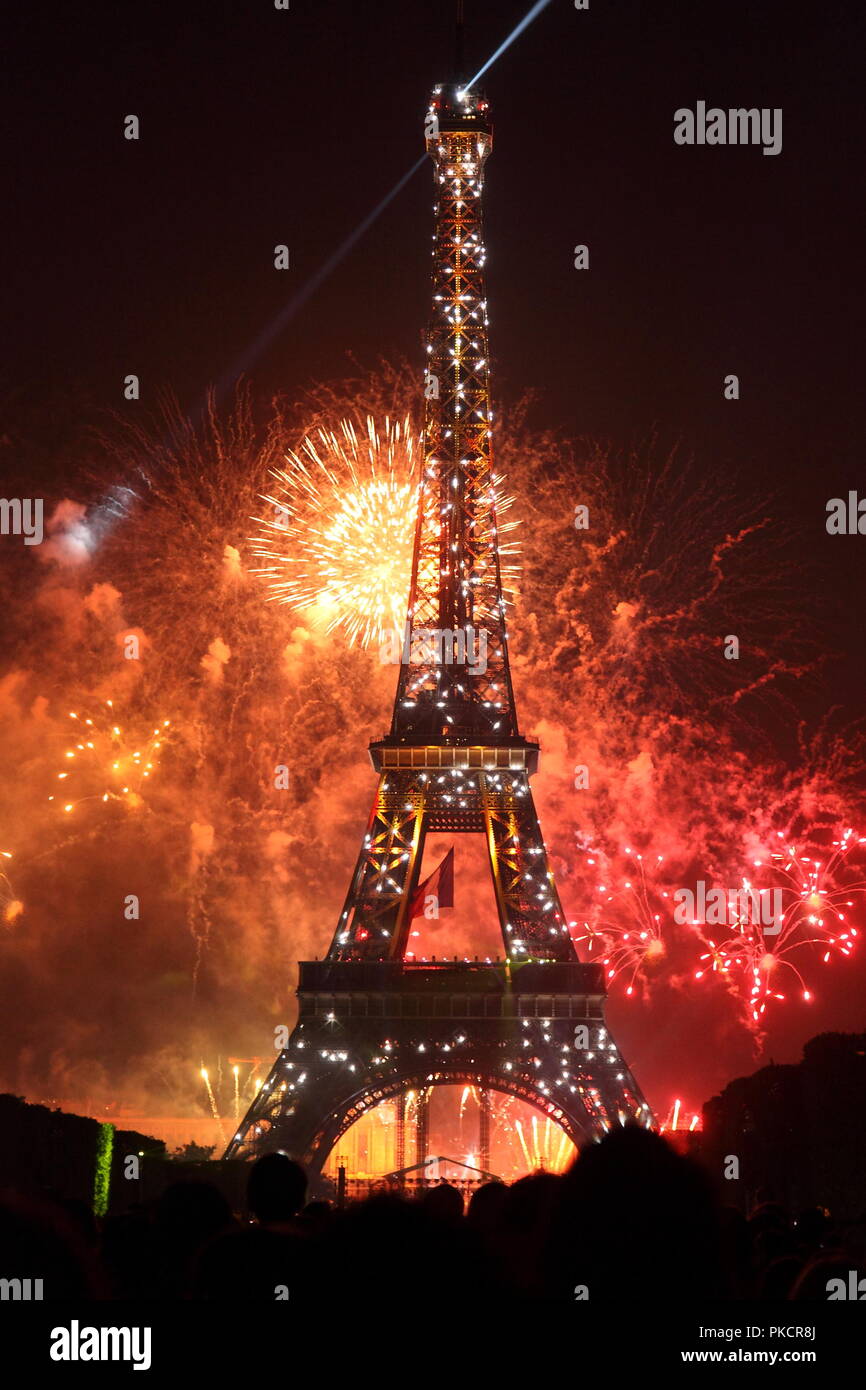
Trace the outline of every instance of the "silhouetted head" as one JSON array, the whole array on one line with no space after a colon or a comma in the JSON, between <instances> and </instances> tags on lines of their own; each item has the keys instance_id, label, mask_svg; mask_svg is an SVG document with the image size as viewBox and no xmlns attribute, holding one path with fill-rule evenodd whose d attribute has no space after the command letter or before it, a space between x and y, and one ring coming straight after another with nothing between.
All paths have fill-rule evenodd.
<instances>
[{"instance_id":1,"label":"silhouetted head","mask_svg":"<svg viewBox=\"0 0 866 1390\"><path fill-rule=\"evenodd\" d=\"M759 1280L757 1290L757 1297L762 1301L783 1301L788 1299L791 1290L800 1275L802 1268L802 1259L797 1254L784 1254L769 1263Z\"/></svg>"},{"instance_id":2,"label":"silhouetted head","mask_svg":"<svg viewBox=\"0 0 866 1390\"><path fill-rule=\"evenodd\" d=\"M830 1219L826 1211L820 1207L812 1207L801 1212L796 1221L796 1233L798 1241L801 1245L817 1248L827 1240L831 1229Z\"/></svg>"},{"instance_id":3,"label":"silhouetted head","mask_svg":"<svg viewBox=\"0 0 866 1390\"><path fill-rule=\"evenodd\" d=\"M774 1189L768 1185L758 1186L754 1196L752 1215L758 1207L765 1205L778 1205L777 1196Z\"/></svg>"},{"instance_id":4,"label":"silhouetted head","mask_svg":"<svg viewBox=\"0 0 866 1390\"><path fill-rule=\"evenodd\" d=\"M566 1297L580 1286L582 1296L595 1300L622 1299L638 1288L643 1298L718 1296L723 1288L718 1209L707 1177L693 1161L680 1155L661 1136L635 1125L614 1128L601 1142L586 1146L561 1184L561 1201L551 1231L550 1267L558 1295Z\"/></svg>"},{"instance_id":5,"label":"silhouetted head","mask_svg":"<svg viewBox=\"0 0 866 1390\"><path fill-rule=\"evenodd\" d=\"M464 1209L463 1197L459 1189L448 1183L442 1183L426 1190L421 1200L427 1213L435 1219L450 1222L457 1222L462 1218Z\"/></svg>"},{"instance_id":6,"label":"silhouetted head","mask_svg":"<svg viewBox=\"0 0 866 1390\"><path fill-rule=\"evenodd\" d=\"M470 1199L468 1214L468 1220L471 1225L485 1235L493 1234L501 1228L505 1208L509 1200L508 1189L504 1183L490 1181L477 1188Z\"/></svg>"},{"instance_id":7,"label":"silhouetted head","mask_svg":"<svg viewBox=\"0 0 866 1390\"><path fill-rule=\"evenodd\" d=\"M283 1222L291 1220L301 1207L304 1201L307 1187L307 1177L302 1167L282 1152L272 1152L262 1156L254 1163L248 1180L247 1197L249 1208L261 1223Z\"/></svg>"},{"instance_id":8,"label":"silhouetted head","mask_svg":"<svg viewBox=\"0 0 866 1390\"><path fill-rule=\"evenodd\" d=\"M766 1201L754 1206L749 1216L750 1230L773 1228L788 1229L790 1224L786 1209L780 1203L773 1201Z\"/></svg>"},{"instance_id":9,"label":"silhouetted head","mask_svg":"<svg viewBox=\"0 0 866 1390\"><path fill-rule=\"evenodd\" d=\"M333 1204L329 1200L319 1199L308 1202L298 1216L296 1224L299 1230L312 1235L318 1235L329 1228L334 1218L335 1212Z\"/></svg>"},{"instance_id":10,"label":"silhouetted head","mask_svg":"<svg viewBox=\"0 0 866 1390\"><path fill-rule=\"evenodd\" d=\"M526 1175L513 1183L509 1190L509 1198L505 1209L506 1223L511 1231L526 1230L543 1235L558 1196L562 1179L557 1175L546 1172L535 1172Z\"/></svg>"}]
</instances>

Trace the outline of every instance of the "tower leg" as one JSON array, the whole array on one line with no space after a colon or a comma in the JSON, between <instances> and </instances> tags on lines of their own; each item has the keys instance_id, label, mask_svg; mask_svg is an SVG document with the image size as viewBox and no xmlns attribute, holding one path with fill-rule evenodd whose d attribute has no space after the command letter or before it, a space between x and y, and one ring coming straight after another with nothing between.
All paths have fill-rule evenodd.
<instances>
[{"instance_id":1,"label":"tower leg","mask_svg":"<svg viewBox=\"0 0 866 1390\"><path fill-rule=\"evenodd\" d=\"M416 1104L415 1135L415 1163L420 1165L426 1162L429 1142L429 1089L425 1088L418 1090ZM421 1175L420 1181L426 1181L426 1172Z\"/></svg>"},{"instance_id":2,"label":"tower leg","mask_svg":"<svg viewBox=\"0 0 866 1390\"><path fill-rule=\"evenodd\" d=\"M396 1115L395 1146L395 1167L401 1174L406 1165L406 1093L400 1092L395 1099ZM401 1175L400 1182L401 1188L404 1184L404 1179Z\"/></svg>"},{"instance_id":3,"label":"tower leg","mask_svg":"<svg viewBox=\"0 0 866 1390\"><path fill-rule=\"evenodd\" d=\"M492 1104L490 1091L484 1087L479 1090L479 1155L478 1166L486 1172L490 1172L490 1148L491 1114Z\"/></svg>"}]
</instances>

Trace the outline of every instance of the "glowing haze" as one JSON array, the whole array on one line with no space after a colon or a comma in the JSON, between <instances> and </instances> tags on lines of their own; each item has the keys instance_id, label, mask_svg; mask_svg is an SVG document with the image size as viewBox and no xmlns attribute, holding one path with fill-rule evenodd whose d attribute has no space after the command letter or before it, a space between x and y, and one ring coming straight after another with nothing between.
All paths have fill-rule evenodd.
<instances>
[{"instance_id":1,"label":"glowing haze","mask_svg":"<svg viewBox=\"0 0 866 1390\"><path fill-rule=\"evenodd\" d=\"M194 427L170 401L149 424L110 426L95 450L85 443L63 471L78 481L72 496L51 498L46 545L3 555L12 656L0 682L0 764L4 781L0 907L4 976L9 984L0 1085L28 1098L138 1115L233 1115L272 1060L275 1028L293 1023L295 963L327 950L360 842L374 785L365 745L389 723L394 676L374 648L383 627L403 622L412 537L419 429L412 374L386 367L259 414L248 393ZM521 408L499 420L496 456L521 526L510 644L522 727L543 743L537 798L563 901L582 954L606 962L615 1036L659 1112L681 1095L690 1110L766 1053L794 1059L803 1040L822 1028L857 1026L855 981L862 982L862 731L848 727L825 690L821 636L802 622L803 552L770 498L738 507L653 439L627 454L534 432ZM494 903L472 845L457 839L455 905L413 950L488 954L499 949ZM780 888L786 914L781 935L767 938L748 921L675 921L672 895L701 881L730 888ZM738 635L739 658L725 658L725 639Z\"/></svg>"}]
</instances>

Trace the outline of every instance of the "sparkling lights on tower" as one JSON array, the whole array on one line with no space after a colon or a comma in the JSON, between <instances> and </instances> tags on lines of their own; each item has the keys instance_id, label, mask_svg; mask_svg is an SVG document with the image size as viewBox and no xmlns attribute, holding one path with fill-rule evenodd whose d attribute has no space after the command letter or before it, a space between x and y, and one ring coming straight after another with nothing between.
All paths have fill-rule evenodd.
<instances>
[{"instance_id":1,"label":"sparkling lights on tower","mask_svg":"<svg viewBox=\"0 0 866 1390\"><path fill-rule=\"evenodd\" d=\"M485 163L493 146L490 113L485 96L458 83L436 88L425 116L425 144L433 163L436 194L431 313L423 379L425 430L407 622L393 642L399 673L391 728L369 751L379 782L362 847L326 960L300 963L298 1023L227 1150L228 1157L282 1147L317 1171L353 1121L380 1102L448 1083L508 1094L533 1105L579 1147L627 1118L650 1124L653 1117L603 1022L603 968L579 962L562 909L535 811L529 780L538 765L539 747L519 733L510 673L494 469L482 200ZM502 961L407 961L409 929L426 839L429 833L484 836L505 953Z\"/></svg>"}]
</instances>

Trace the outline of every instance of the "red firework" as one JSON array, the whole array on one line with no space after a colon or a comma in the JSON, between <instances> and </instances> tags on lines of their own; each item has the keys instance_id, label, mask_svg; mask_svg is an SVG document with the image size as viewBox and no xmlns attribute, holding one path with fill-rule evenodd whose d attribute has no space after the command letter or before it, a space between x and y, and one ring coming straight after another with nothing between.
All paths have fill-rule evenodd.
<instances>
[{"instance_id":1,"label":"red firework","mask_svg":"<svg viewBox=\"0 0 866 1390\"><path fill-rule=\"evenodd\" d=\"M744 877L742 894L732 895L739 908L733 915L730 934L718 941L707 938L708 951L702 952L695 979L715 974L725 976L733 989L745 995L753 1024L760 1023L770 1001L786 1001L785 981L791 979L805 1003L815 998L802 969L818 955L824 965L834 957L849 958L859 933L847 920L847 911L866 890L866 879L850 878L848 858L854 849L866 842L849 828L833 840L826 861L802 853L781 831L776 836L784 844L753 863L756 869L769 869L775 881L769 889L758 887ZM770 930L747 906L762 892L777 891L782 907Z\"/></svg>"},{"instance_id":2,"label":"red firework","mask_svg":"<svg viewBox=\"0 0 866 1390\"><path fill-rule=\"evenodd\" d=\"M585 943L587 954L595 956L605 968L606 980L610 982L622 975L627 980L625 992L629 997L634 993L636 980L646 984L648 967L656 966L664 959L667 949L663 933L663 914L653 909L660 904L653 899L669 897L666 891L651 888L647 882L643 855L626 848L623 852L630 862L631 870L618 884L607 876L596 884L596 913L603 918L597 926L584 922L582 934L573 937L576 944ZM586 863L594 869L598 868L597 857L589 856ZM657 854L654 861L657 866L663 862L663 856ZM569 923L573 930L578 924Z\"/></svg>"}]
</instances>

